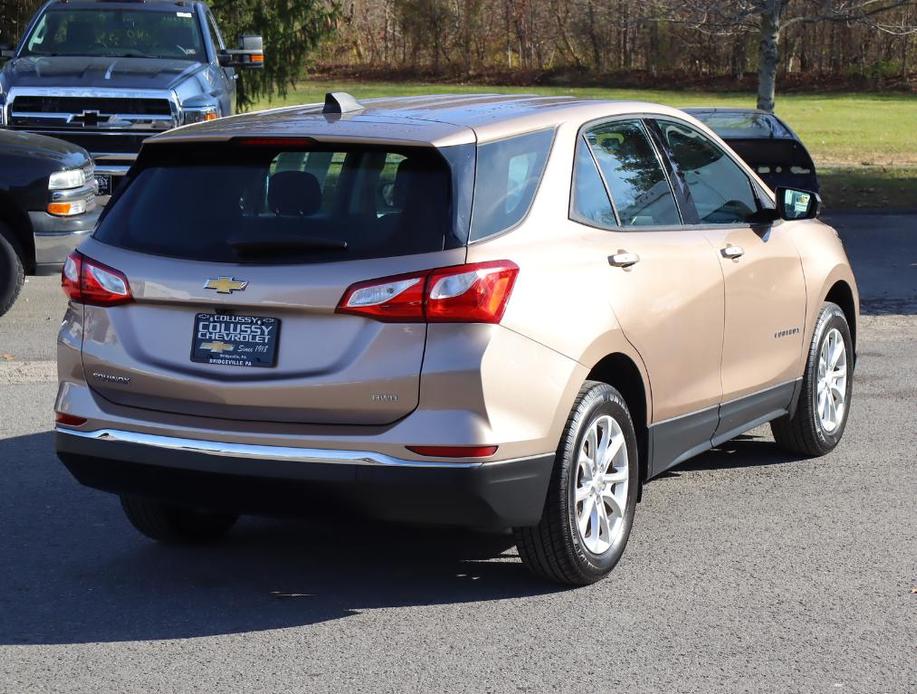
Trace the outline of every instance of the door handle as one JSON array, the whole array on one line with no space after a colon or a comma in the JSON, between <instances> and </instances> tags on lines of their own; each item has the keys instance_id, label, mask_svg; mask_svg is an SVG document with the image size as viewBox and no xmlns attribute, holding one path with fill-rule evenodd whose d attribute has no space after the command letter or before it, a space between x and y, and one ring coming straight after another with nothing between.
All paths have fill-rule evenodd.
<instances>
[{"instance_id":1,"label":"door handle","mask_svg":"<svg viewBox=\"0 0 917 694\"><path fill-rule=\"evenodd\" d=\"M721 250L722 255L726 258L733 259L737 259L744 255L744 249L738 246L733 245L729 245Z\"/></svg>"},{"instance_id":2,"label":"door handle","mask_svg":"<svg viewBox=\"0 0 917 694\"><path fill-rule=\"evenodd\" d=\"M620 252L608 257L608 259L611 266L626 268L634 265L639 262L640 258L636 253L624 252Z\"/></svg>"}]
</instances>

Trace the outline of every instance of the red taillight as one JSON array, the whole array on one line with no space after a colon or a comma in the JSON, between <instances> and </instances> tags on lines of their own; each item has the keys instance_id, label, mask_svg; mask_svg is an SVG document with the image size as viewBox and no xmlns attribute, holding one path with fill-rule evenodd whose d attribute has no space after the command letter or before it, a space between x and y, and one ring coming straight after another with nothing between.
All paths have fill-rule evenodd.
<instances>
[{"instance_id":1,"label":"red taillight","mask_svg":"<svg viewBox=\"0 0 917 694\"><path fill-rule=\"evenodd\" d=\"M424 322L424 310L426 273L393 276L357 283L348 288L338 305L337 312L367 316L385 322Z\"/></svg>"},{"instance_id":2,"label":"red taillight","mask_svg":"<svg viewBox=\"0 0 917 694\"><path fill-rule=\"evenodd\" d=\"M128 281L125 275L117 270L93 260L74 250L66 259L62 273L62 289L73 302L102 306L112 306L131 302L133 299Z\"/></svg>"},{"instance_id":3,"label":"red taillight","mask_svg":"<svg viewBox=\"0 0 917 694\"><path fill-rule=\"evenodd\" d=\"M57 412L55 419L56 423L68 426L80 426L84 424L88 421L86 418L76 416L70 414Z\"/></svg>"},{"instance_id":4,"label":"red taillight","mask_svg":"<svg viewBox=\"0 0 917 694\"><path fill-rule=\"evenodd\" d=\"M519 269L512 261L501 260L449 267L411 274L392 276L355 284L348 288L338 305L337 312L360 315L387 322L446 322L499 323L502 318Z\"/></svg>"},{"instance_id":5,"label":"red taillight","mask_svg":"<svg viewBox=\"0 0 917 694\"><path fill-rule=\"evenodd\" d=\"M430 457L445 458L471 458L488 457L496 453L498 446L407 446L407 449L417 454Z\"/></svg>"}]
</instances>

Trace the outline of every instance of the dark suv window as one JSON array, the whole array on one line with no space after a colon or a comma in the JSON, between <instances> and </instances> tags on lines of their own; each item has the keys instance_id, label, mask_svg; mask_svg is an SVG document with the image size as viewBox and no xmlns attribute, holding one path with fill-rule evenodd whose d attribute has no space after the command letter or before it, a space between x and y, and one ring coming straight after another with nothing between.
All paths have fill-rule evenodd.
<instances>
[{"instance_id":1,"label":"dark suv window","mask_svg":"<svg viewBox=\"0 0 917 694\"><path fill-rule=\"evenodd\" d=\"M222 262L306 263L395 256L438 251L463 245L465 235L458 232L453 217L450 167L434 148L415 148L318 145L299 151L278 151L276 147L211 145L194 147L162 145L148 148L138 171L106 212L94 237L103 242L136 251L181 258Z\"/></svg>"},{"instance_id":2,"label":"dark suv window","mask_svg":"<svg viewBox=\"0 0 917 694\"><path fill-rule=\"evenodd\" d=\"M597 161L606 185L611 195L622 226L647 226L676 225L681 223L674 196L661 164L642 124L637 121L616 121L600 125L586 132L586 139Z\"/></svg>"},{"instance_id":3,"label":"dark suv window","mask_svg":"<svg viewBox=\"0 0 917 694\"><path fill-rule=\"evenodd\" d=\"M748 223L758 208L757 199L749 179L743 170L718 146L697 130L676 122L661 120L657 121L670 154L687 185L701 223L719 224Z\"/></svg>"}]
</instances>

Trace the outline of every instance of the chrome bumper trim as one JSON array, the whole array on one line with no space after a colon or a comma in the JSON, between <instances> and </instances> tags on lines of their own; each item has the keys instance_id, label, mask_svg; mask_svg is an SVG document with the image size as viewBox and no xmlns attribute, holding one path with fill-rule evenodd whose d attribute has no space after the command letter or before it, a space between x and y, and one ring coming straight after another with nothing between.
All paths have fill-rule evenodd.
<instances>
[{"instance_id":1,"label":"chrome bumper trim","mask_svg":"<svg viewBox=\"0 0 917 694\"><path fill-rule=\"evenodd\" d=\"M244 444L181 438L112 429L103 429L91 431L82 431L55 426L55 433L92 440L135 444L177 451L182 451L224 457L320 464L344 464L374 466L451 469L480 467L486 464L496 464L541 457L537 456L486 463L482 461L419 461L402 459L371 451L357 451L303 448L253 444Z\"/></svg>"}]
</instances>

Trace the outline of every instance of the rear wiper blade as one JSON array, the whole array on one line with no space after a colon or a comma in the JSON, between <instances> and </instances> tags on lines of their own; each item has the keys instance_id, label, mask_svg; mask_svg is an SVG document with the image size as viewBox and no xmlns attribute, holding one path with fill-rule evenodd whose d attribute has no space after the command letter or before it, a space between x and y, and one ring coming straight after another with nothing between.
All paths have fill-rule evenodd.
<instances>
[{"instance_id":1,"label":"rear wiper blade","mask_svg":"<svg viewBox=\"0 0 917 694\"><path fill-rule=\"evenodd\" d=\"M308 251L333 250L345 250L349 247L346 240L313 237L297 238L280 238L248 239L229 240L228 244L238 256L260 256L286 252L294 253Z\"/></svg>"}]
</instances>

